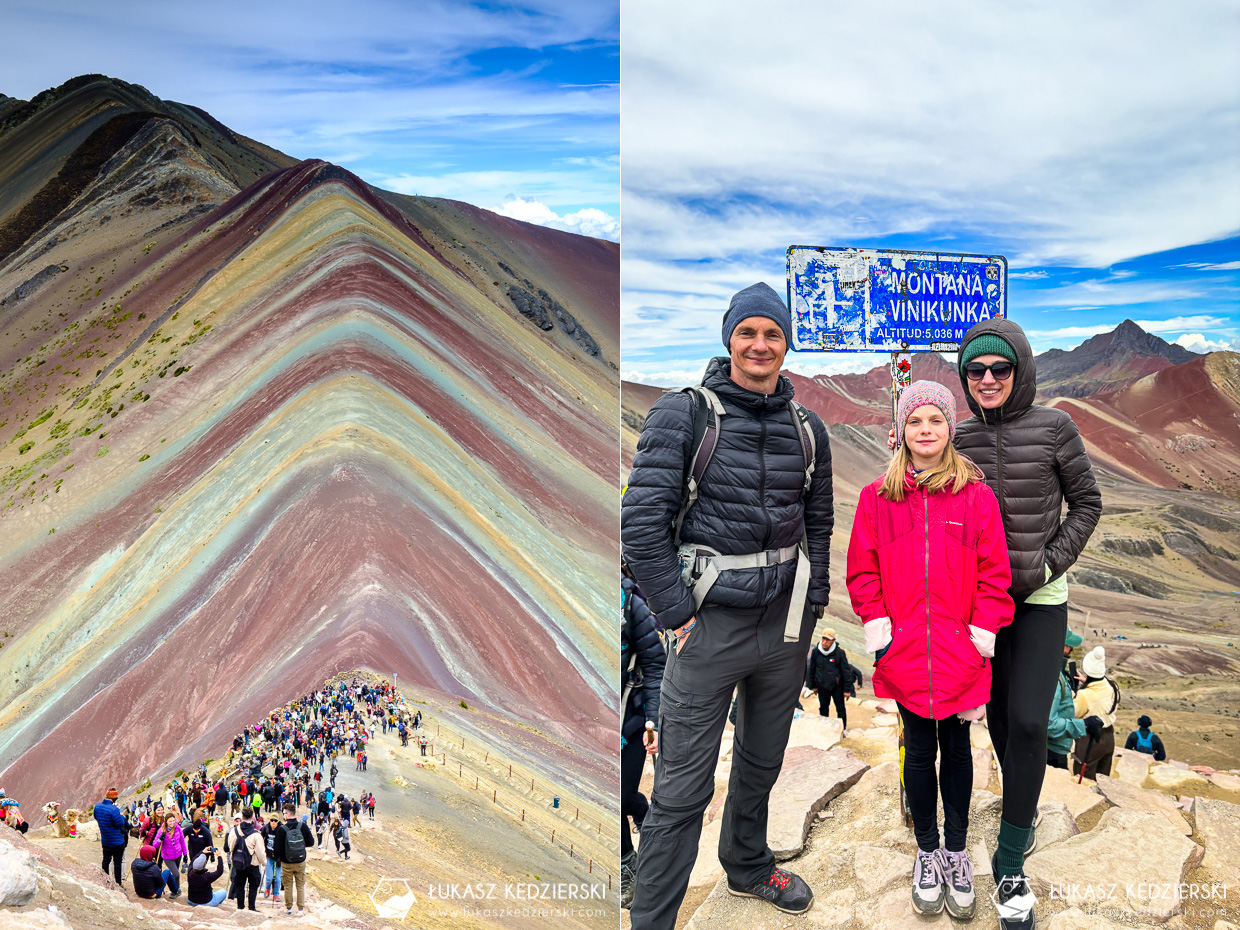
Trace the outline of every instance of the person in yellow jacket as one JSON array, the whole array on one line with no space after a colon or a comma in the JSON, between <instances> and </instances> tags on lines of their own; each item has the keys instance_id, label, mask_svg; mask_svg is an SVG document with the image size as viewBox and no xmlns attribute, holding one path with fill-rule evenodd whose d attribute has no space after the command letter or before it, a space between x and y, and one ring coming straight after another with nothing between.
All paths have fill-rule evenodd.
<instances>
[{"instance_id":1,"label":"person in yellow jacket","mask_svg":"<svg viewBox=\"0 0 1240 930\"><path fill-rule=\"evenodd\" d=\"M1078 678L1082 683L1073 701L1075 717L1086 719L1087 736L1076 739L1073 755L1073 774L1079 774L1084 767L1084 777L1095 779L1098 773L1110 775L1113 752L1115 747L1114 732L1115 713L1120 701L1119 689L1107 676L1105 649L1098 645L1084 657Z\"/></svg>"}]
</instances>

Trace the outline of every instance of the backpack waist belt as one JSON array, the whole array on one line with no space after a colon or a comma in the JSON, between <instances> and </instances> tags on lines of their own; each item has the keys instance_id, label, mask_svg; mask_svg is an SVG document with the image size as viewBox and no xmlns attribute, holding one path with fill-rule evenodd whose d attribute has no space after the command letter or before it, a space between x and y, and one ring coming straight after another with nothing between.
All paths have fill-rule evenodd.
<instances>
[{"instance_id":1,"label":"backpack waist belt","mask_svg":"<svg viewBox=\"0 0 1240 930\"><path fill-rule=\"evenodd\" d=\"M706 595L723 571L769 567L796 560L797 565L793 588L784 630L784 642L796 642L799 637L801 619L807 599L811 572L809 558L798 545L740 555L723 555L708 547L686 542L678 550L682 567L682 577L691 591L696 609L700 607Z\"/></svg>"}]
</instances>

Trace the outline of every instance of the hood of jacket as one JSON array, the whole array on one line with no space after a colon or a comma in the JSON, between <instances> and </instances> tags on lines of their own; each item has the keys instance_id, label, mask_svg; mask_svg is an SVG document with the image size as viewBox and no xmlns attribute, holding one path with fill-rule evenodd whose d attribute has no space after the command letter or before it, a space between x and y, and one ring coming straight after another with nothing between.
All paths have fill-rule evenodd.
<instances>
[{"instance_id":1,"label":"hood of jacket","mask_svg":"<svg viewBox=\"0 0 1240 930\"><path fill-rule=\"evenodd\" d=\"M779 375L775 391L769 395L751 391L741 386L731 379L731 357L715 357L708 364L702 381L702 385L712 390L724 401L758 413L783 409L793 397L795 392L791 381L783 374Z\"/></svg>"},{"instance_id":2,"label":"hood of jacket","mask_svg":"<svg viewBox=\"0 0 1240 930\"><path fill-rule=\"evenodd\" d=\"M1019 325L1009 319L993 318L974 325L965 335L957 354L957 364L958 374L969 408L974 415L987 423L999 423L1027 409L1034 403L1036 391L1036 368L1030 343ZM1011 345L1017 356L1016 367L1012 389L1006 402L995 410L983 411L969 391L969 383L960 365L964 347L973 339L984 334L993 334L1001 337Z\"/></svg>"}]
</instances>

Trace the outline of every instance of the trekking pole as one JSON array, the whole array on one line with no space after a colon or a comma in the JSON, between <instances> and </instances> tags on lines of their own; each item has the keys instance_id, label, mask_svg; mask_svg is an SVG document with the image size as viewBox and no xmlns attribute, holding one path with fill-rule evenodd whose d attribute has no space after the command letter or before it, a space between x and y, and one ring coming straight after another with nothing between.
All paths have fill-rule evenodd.
<instances>
[{"instance_id":1,"label":"trekking pole","mask_svg":"<svg viewBox=\"0 0 1240 930\"><path fill-rule=\"evenodd\" d=\"M1088 742L1085 757L1081 760L1080 773L1078 777L1078 785L1082 783L1086 762L1096 738L1091 735Z\"/></svg>"}]
</instances>

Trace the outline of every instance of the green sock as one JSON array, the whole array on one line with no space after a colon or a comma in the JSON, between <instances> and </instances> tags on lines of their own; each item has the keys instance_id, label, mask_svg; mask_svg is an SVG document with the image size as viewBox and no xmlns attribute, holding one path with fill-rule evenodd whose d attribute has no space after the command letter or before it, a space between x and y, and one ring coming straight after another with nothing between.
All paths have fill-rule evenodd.
<instances>
[{"instance_id":1,"label":"green sock","mask_svg":"<svg viewBox=\"0 0 1240 930\"><path fill-rule=\"evenodd\" d=\"M1032 827L1022 828L1014 826L1005 820L1001 820L998 838L998 846L996 858L996 882L1003 877L1019 875L1023 873L1024 853Z\"/></svg>"}]
</instances>

